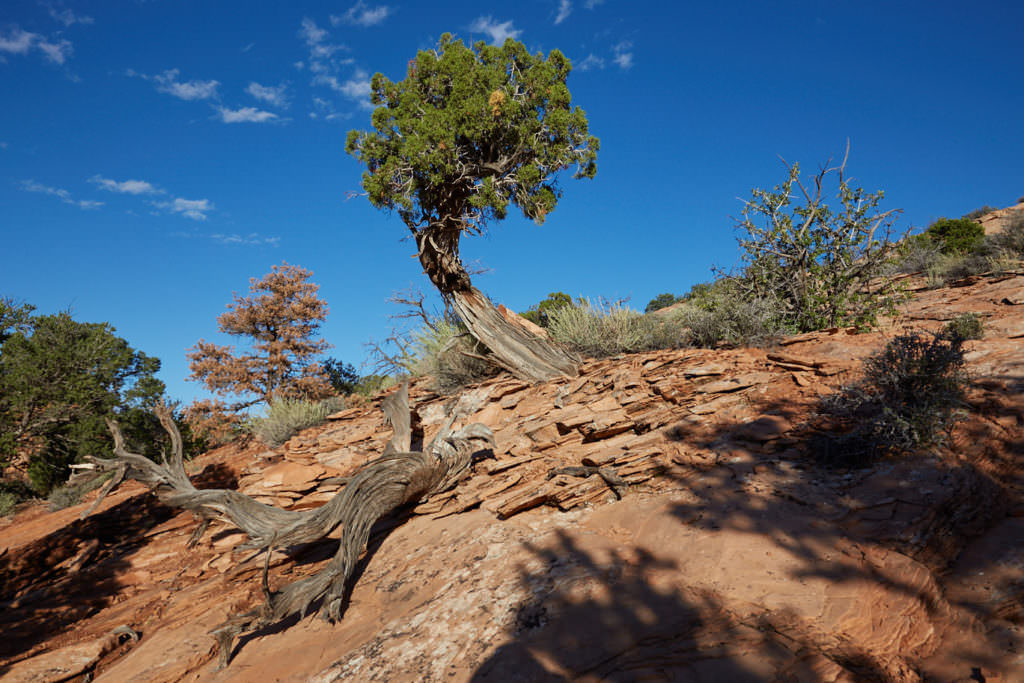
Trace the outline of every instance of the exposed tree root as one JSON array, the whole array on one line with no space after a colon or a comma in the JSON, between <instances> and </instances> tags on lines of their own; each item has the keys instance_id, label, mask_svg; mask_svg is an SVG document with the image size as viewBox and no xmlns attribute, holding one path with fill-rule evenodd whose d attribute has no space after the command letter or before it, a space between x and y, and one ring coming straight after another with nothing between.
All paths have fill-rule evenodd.
<instances>
[{"instance_id":1,"label":"exposed tree root","mask_svg":"<svg viewBox=\"0 0 1024 683\"><path fill-rule=\"evenodd\" d=\"M227 666L233 642L238 635L282 620L295 613L305 616L315 601L321 601L316 610L329 621L341 619L347 583L375 522L397 508L452 488L469 468L473 453L493 445L493 433L485 426L476 422L453 433L449 431L456 417L452 415L436 438L423 451L409 452L411 437L407 385L383 401L384 411L395 432L383 455L351 477L342 490L321 508L293 512L261 503L239 492L225 489L203 490L193 487L184 469L181 437L165 405L154 409L172 441L171 459L158 463L125 450L125 442L116 422L107 420L115 441L114 458L87 458L97 471L115 473L84 517L119 483L128 477L150 485L164 504L190 510L202 520L188 543L194 546L213 519L227 520L250 538L243 547L262 549L268 553L262 579L266 602L257 608L233 616L211 632L219 643L219 667ZM271 592L268 583L269 556L273 549L308 543L324 537L340 525L343 530L340 546L333 559L319 573Z\"/></svg>"}]
</instances>

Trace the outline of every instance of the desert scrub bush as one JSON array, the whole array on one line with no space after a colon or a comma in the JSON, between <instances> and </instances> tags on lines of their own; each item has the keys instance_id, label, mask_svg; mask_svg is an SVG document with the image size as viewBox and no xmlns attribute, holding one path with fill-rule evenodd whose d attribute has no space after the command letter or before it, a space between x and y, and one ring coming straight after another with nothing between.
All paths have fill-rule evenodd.
<instances>
[{"instance_id":1,"label":"desert scrub bush","mask_svg":"<svg viewBox=\"0 0 1024 683\"><path fill-rule=\"evenodd\" d=\"M942 337L951 339L956 338L963 340L981 339L984 334L982 318L977 314L972 312L968 312L960 315L948 322L940 334Z\"/></svg>"},{"instance_id":2,"label":"desert scrub bush","mask_svg":"<svg viewBox=\"0 0 1024 683\"><path fill-rule=\"evenodd\" d=\"M878 313L894 311L900 296L890 287L869 287L870 282L882 273L896 247L892 239L892 227L900 210L882 211L879 206L885 194L880 191L871 193L851 185L845 178L846 159L838 167L824 168L808 184L801 180L798 164L788 166L789 178L772 190L754 189L738 223L744 266L736 281L742 285L744 297L751 299L779 298L787 326L796 333L841 326L868 326L874 323ZM831 207L826 203L828 188L834 173L836 202Z\"/></svg>"},{"instance_id":3,"label":"desert scrub bush","mask_svg":"<svg viewBox=\"0 0 1024 683\"><path fill-rule=\"evenodd\" d=\"M1020 272L1024 267L1024 212L1015 210L1008 215L1003 231L985 236L981 242L968 253L954 252L941 254L931 262L925 271L928 277L929 285L933 287L945 286L957 280L973 275L988 273L1002 274Z\"/></svg>"},{"instance_id":4,"label":"desert scrub bush","mask_svg":"<svg viewBox=\"0 0 1024 683\"><path fill-rule=\"evenodd\" d=\"M741 285L734 280L723 278L691 291L682 307L674 311L670 321L686 329L686 340L689 345L710 348L723 343L735 346L758 346L787 333L781 302L776 298L745 298Z\"/></svg>"},{"instance_id":5,"label":"desert scrub bush","mask_svg":"<svg viewBox=\"0 0 1024 683\"><path fill-rule=\"evenodd\" d=\"M1006 219L1004 230L986 237L986 249L995 252L1005 252L1019 259L1024 257L1024 211L1018 210L1009 213Z\"/></svg>"},{"instance_id":6,"label":"desert scrub bush","mask_svg":"<svg viewBox=\"0 0 1024 683\"><path fill-rule=\"evenodd\" d=\"M413 359L410 368L413 375L429 375L433 380L432 387L443 394L451 393L467 385L481 381L497 374L498 367L486 358L487 349L471 336L468 330L461 322L444 317L432 320L415 334L412 353Z\"/></svg>"},{"instance_id":7,"label":"desert scrub bush","mask_svg":"<svg viewBox=\"0 0 1024 683\"><path fill-rule=\"evenodd\" d=\"M550 311L548 330L553 340L564 344L582 355L592 357L605 357L619 354L685 346L687 342L687 334L674 316L645 315L630 309L619 303L593 302L588 300Z\"/></svg>"},{"instance_id":8,"label":"desert scrub bush","mask_svg":"<svg viewBox=\"0 0 1024 683\"><path fill-rule=\"evenodd\" d=\"M941 246L935 243L928 235L918 234L907 237L900 242L895 253L886 268L882 271L882 275L894 275L900 273L926 273L940 261L947 257L942 253Z\"/></svg>"},{"instance_id":9,"label":"desert scrub bush","mask_svg":"<svg viewBox=\"0 0 1024 683\"><path fill-rule=\"evenodd\" d=\"M88 477L81 481L71 481L53 488L47 496L48 507L52 513L81 503L85 495L101 486L112 477L112 473L108 475Z\"/></svg>"},{"instance_id":10,"label":"desert scrub bush","mask_svg":"<svg viewBox=\"0 0 1024 683\"><path fill-rule=\"evenodd\" d=\"M948 254L965 254L973 251L980 247L984 238L984 229L980 224L968 218L954 219L941 218L930 225L923 234L939 245L942 252Z\"/></svg>"},{"instance_id":11,"label":"desert scrub bush","mask_svg":"<svg viewBox=\"0 0 1024 683\"><path fill-rule=\"evenodd\" d=\"M985 205L963 215L961 218L973 221L983 217L988 214L998 210L999 208L987 205Z\"/></svg>"},{"instance_id":12,"label":"desert scrub bush","mask_svg":"<svg viewBox=\"0 0 1024 683\"><path fill-rule=\"evenodd\" d=\"M7 491L0 491L0 517L4 517L13 513L19 500L18 496L15 493Z\"/></svg>"},{"instance_id":13,"label":"desert scrub bush","mask_svg":"<svg viewBox=\"0 0 1024 683\"><path fill-rule=\"evenodd\" d=\"M313 400L283 398L271 400L267 405L265 417L251 417L246 423L246 429L268 445L275 448L283 444L295 434L303 429L324 423L329 415L345 407L344 398L332 397L327 399Z\"/></svg>"},{"instance_id":14,"label":"desert scrub bush","mask_svg":"<svg viewBox=\"0 0 1024 683\"><path fill-rule=\"evenodd\" d=\"M820 457L829 464L843 466L860 466L887 456L912 454L926 448L940 446L955 420L961 415L968 380L964 368L963 338L955 334L937 334L910 333L893 338L882 351L866 360L864 379L824 399L823 406L826 415L837 421L842 433L837 436L830 434L811 442Z\"/></svg>"}]
</instances>

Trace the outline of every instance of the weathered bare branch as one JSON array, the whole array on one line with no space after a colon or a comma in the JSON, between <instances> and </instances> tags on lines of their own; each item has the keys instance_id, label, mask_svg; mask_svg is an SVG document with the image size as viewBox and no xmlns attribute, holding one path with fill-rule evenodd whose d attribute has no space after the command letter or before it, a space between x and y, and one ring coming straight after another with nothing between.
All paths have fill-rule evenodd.
<instances>
[{"instance_id":1,"label":"weathered bare branch","mask_svg":"<svg viewBox=\"0 0 1024 683\"><path fill-rule=\"evenodd\" d=\"M235 490L196 490L184 469L180 436L166 405L154 409L172 440L171 460L158 463L126 450L124 438L116 422L107 421L115 442L113 459L88 458L97 471L114 472L114 477L101 493L100 500L126 476L150 485L163 503L192 511L202 519L189 544L194 543L213 519L223 519L244 532L250 540L243 547L262 549L269 555L272 550L320 540L340 525L343 530L340 547L333 559L319 573L272 592L268 583L269 559L265 560L262 583L266 602L252 610L233 616L211 632L219 643L219 666L227 666L234 638L245 631L273 623L299 612L303 617L318 600L318 611L328 620L340 619L343 608L343 597L358 558L376 521L403 505L417 502L453 487L468 470L474 452L494 445L492 432L482 424L471 424L453 433L449 431L456 414L424 452L409 452L411 436L407 384L385 400L385 413L396 431L384 455L371 462L353 476L336 496L320 508L293 512L260 503Z\"/></svg>"}]
</instances>

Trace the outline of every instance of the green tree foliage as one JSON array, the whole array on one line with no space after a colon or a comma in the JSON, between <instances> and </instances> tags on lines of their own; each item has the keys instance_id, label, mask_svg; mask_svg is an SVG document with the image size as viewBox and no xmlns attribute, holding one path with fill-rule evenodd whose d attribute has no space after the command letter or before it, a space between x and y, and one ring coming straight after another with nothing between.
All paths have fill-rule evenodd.
<instances>
[{"instance_id":1,"label":"green tree foliage","mask_svg":"<svg viewBox=\"0 0 1024 683\"><path fill-rule=\"evenodd\" d=\"M526 311L520 314L523 317L537 325L546 328L550 325L550 314L554 311L574 304L571 296L563 292L551 292L547 298L532 306Z\"/></svg>"},{"instance_id":2,"label":"green tree foliage","mask_svg":"<svg viewBox=\"0 0 1024 683\"><path fill-rule=\"evenodd\" d=\"M662 309L672 305L682 300L683 299L671 293L661 293L650 301L645 308L645 313L650 313L654 311Z\"/></svg>"},{"instance_id":3,"label":"green tree foliage","mask_svg":"<svg viewBox=\"0 0 1024 683\"><path fill-rule=\"evenodd\" d=\"M31 322L32 312L36 307L24 303L20 304L10 297L0 297L0 346L15 332L27 332L31 330Z\"/></svg>"},{"instance_id":4,"label":"green tree foliage","mask_svg":"<svg viewBox=\"0 0 1024 683\"><path fill-rule=\"evenodd\" d=\"M450 34L443 34L436 50L420 51L409 64L405 79L395 83L378 73L371 81L373 131L350 131L345 149L367 167L361 182L373 206L396 211L414 237L423 270L475 336L509 368L524 378L545 379L574 372L575 362L564 351L508 322L481 293L475 291L458 253L462 234L479 234L490 220L506 218L510 204L518 207L526 217L540 224L554 210L561 195L558 173L574 167L574 178L592 178L596 174L597 138L589 134L587 117L581 108L572 106L566 82L572 65L560 51L531 55L522 44L509 38L500 48L479 42L469 48Z\"/></svg>"},{"instance_id":5,"label":"green tree foliage","mask_svg":"<svg viewBox=\"0 0 1024 683\"><path fill-rule=\"evenodd\" d=\"M328 378L331 385L338 394L343 395L347 395L353 393L360 380L358 373L353 365L329 356L321 365Z\"/></svg>"},{"instance_id":6,"label":"green tree foliage","mask_svg":"<svg viewBox=\"0 0 1024 683\"><path fill-rule=\"evenodd\" d=\"M30 329L17 331L5 341L0 351L0 457L4 465L13 464L25 470L37 492L45 493L68 476L69 466L83 455L105 455L111 451L111 442L102 418L115 415L126 427L126 438L153 449L158 448L150 435L162 431L146 415L163 393L165 385L153 375L160 369L160 361L132 348L108 323L78 323L66 313L32 317Z\"/></svg>"},{"instance_id":7,"label":"green tree foliage","mask_svg":"<svg viewBox=\"0 0 1024 683\"><path fill-rule=\"evenodd\" d=\"M979 224L967 218L953 219L942 218L931 224L923 234L934 243L940 246L942 252L948 254L966 254L978 248L984 240L984 228Z\"/></svg>"},{"instance_id":8,"label":"green tree foliage","mask_svg":"<svg viewBox=\"0 0 1024 683\"><path fill-rule=\"evenodd\" d=\"M547 56L529 54L522 43L509 39L502 48L478 42L471 49L449 34L443 34L437 50L420 51L410 64L406 78L396 84L378 73L371 80L374 132L350 131L346 150L367 166L362 184L374 206L396 210L415 235L429 230L436 222L456 221L460 230L477 231L491 218L505 219L510 202L520 208L526 216L540 223L555 207L560 193L554 174L575 164L577 177L594 177L598 140L589 134L586 116L579 107L570 108L570 94L565 82L572 65L557 49Z\"/></svg>"},{"instance_id":9,"label":"green tree foliage","mask_svg":"<svg viewBox=\"0 0 1024 683\"><path fill-rule=\"evenodd\" d=\"M884 196L882 191L871 193L851 185L845 178L845 159L841 166L822 169L808 186L801 179L798 165L790 165L788 180L771 190L754 189L738 223L744 266L739 280L746 295L765 300L780 299L786 327L800 332L839 326L872 324L878 312L892 306L895 300L892 293L869 288L869 281L880 274L895 246L892 241L892 225L900 210L880 211L879 206ZM827 184L833 174L837 182L834 208L826 203Z\"/></svg>"}]
</instances>

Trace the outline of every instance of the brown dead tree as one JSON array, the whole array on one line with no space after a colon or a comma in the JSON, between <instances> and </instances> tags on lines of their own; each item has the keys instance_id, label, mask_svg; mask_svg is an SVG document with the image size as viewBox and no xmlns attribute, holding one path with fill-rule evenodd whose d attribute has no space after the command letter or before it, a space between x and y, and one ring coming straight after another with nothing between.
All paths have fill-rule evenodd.
<instances>
[{"instance_id":1,"label":"brown dead tree","mask_svg":"<svg viewBox=\"0 0 1024 683\"><path fill-rule=\"evenodd\" d=\"M395 432L382 456L370 462L348 480L343 489L322 507L294 512L261 503L239 492L225 489L204 490L194 487L184 469L181 437L166 406L158 406L155 411L172 442L170 459L157 462L126 450L124 439L116 422L107 420L115 441L114 458L87 457L93 472L114 473L92 506L81 515L85 518L123 479L131 478L149 485L163 504L192 511L201 520L189 541L189 547L194 546L214 519L228 522L246 534L250 540L241 547L266 551L262 583L266 602L253 609L233 616L210 632L219 642L219 669L227 665L235 637L295 614L306 615L312 608L330 622L342 618L344 591L375 522L398 508L452 488L468 470L474 453L494 445L492 431L478 422L450 432L458 413L452 415L434 440L422 451L411 451L411 423L406 384L385 400L382 407ZM272 592L268 584L269 558L274 549L314 542L324 537L340 525L343 530L340 546L332 560L318 573Z\"/></svg>"}]
</instances>

